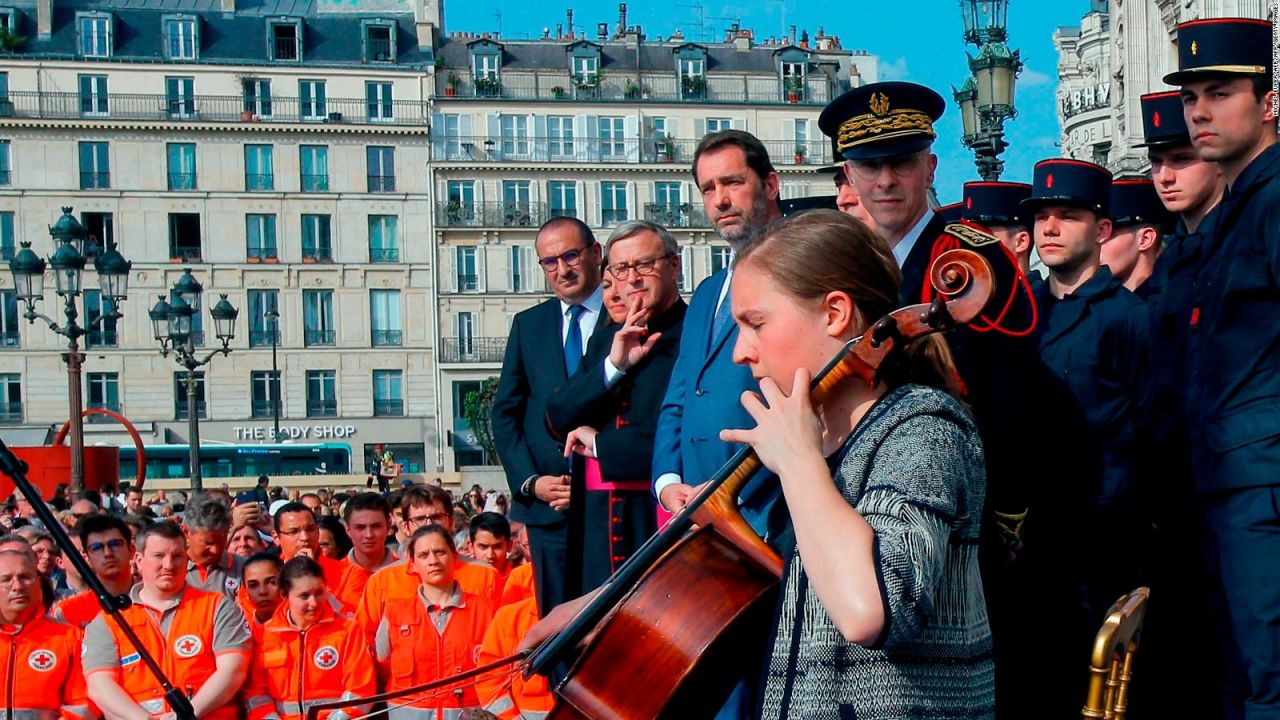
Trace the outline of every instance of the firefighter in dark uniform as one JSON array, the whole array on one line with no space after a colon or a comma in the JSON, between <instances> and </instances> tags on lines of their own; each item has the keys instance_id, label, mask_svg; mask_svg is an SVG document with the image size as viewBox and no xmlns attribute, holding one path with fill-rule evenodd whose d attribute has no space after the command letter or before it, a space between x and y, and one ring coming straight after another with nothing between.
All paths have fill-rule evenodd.
<instances>
[{"instance_id":1,"label":"firefighter in dark uniform","mask_svg":"<svg viewBox=\"0 0 1280 720\"><path fill-rule=\"evenodd\" d=\"M1171 229L1172 218L1163 205L1152 181L1145 178L1115 178L1111 184L1110 211L1112 235L1101 247L1102 261L1125 287L1144 300L1149 296L1149 280L1163 245L1163 236Z\"/></svg>"},{"instance_id":2,"label":"firefighter in dark uniform","mask_svg":"<svg viewBox=\"0 0 1280 720\"><path fill-rule=\"evenodd\" d=\"M1056 158L1035 165L1032 195L1021 203L1021 210L1032 223L1035 246L1050 275L1037 287L1039 372L1024 389L1037 397L1045 412L1034 447L1041 460L1024 532L1024 558L1029 576L1027 602L1034 602L1042 617L1039 650L1042 683L1038 684L1039 707L1057 707L1065 718L1080 703L1081 667L1103 615L1114 600L1138 586L1139 525L1134 499L1135 471L1141 455L1134 440L1141 378L1147 351L1145 306L1100 264L1100 247L1111 232L1108 210L1111 174L1097 164Z\"/></svg>"},{"instance_id":3,"label":"firefighter in dark uniform","mask_svg":"<svg viewBox=\"0 0 1280 720\"><path fill-rule=\"evenodd\" d=\"M1219 163L1227 188L1212 227L1203 233L1200 267L1193 282L1186 345L1186 402L1195 503L1207 533L1205 543L1210 569L1218 578L1225 602L1209 626L1225 641L1227 677L1223 706L1226 717L1280 718L1280 512L1280 335L1276 334L1280 310L1280 157L1272 102L1272 26L1265 20L1229 18L1187 22L1178 26L1178 70L1163 79L1180 87L1184 116L1194 146L1201 158Z\"/></svg>"},{"instance_id":4,"label":"firefighter in dark uniform","mask_svg":"<svg viewBox=\"0 0 1280 720\"><path fill-rule=\"evenodd\" d=\"M1189 445L1184 401L1186 337L1192 310L1191 289L1201 264L1202 230L1210 230L1224 186L1218 163L1201 160L1191 143L1178 91L1151 93L1141 97L1144 137L1155 191L1167 211L1177 219L1176 226L1165 238L1152 275L1139 289L1145 291L1150 322L1151 358L1145 377L1148 410L1143 425L1150 439L1149 468L1139 495L1152 532L1144 550L1144 574L1155 598L1144 619L1143 651L1146 681L1133 686L1134 707L1145 708L1151 717L1195 717L1210 720L1222 716L1218 698L1222 663L1213 643L1200 643L1198 663L1186 663L1180 632L1188 619L1209 616L1208 596L1218 579L1206 577L1190 559L1202 556L1202 542L1195 531Z\"/></svg>"}]
</instances>

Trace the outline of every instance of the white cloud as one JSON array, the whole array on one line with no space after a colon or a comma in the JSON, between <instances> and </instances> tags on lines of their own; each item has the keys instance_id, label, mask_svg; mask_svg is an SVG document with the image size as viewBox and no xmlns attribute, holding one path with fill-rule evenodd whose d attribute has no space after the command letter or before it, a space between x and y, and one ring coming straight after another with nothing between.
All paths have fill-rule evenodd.
<instances>
[{"instance_id":1,"label":"white cloud","mask_svg":"<svg viewBox=\"0 0 1280 720\"><path fill-rule=\"evenodd\" d=\"M1053 82L1053 78L1047 74L1035 70L1025 66L1017 81L1018 85L1025 87L1032 87L1046 85Z\"/></svg>"},{"instance_id":2,"label":"white cloud","mask_svg":"<svg viewBox=\"0 0 1280 720\"><path fill-rule=\"evenodd\" d=\"M884 81L897 81L908 80L910 75L907 65L907 59L904 57L900 57L894 60L888 61L882 59L878 67L879 80Z\"/></svg>"}]
</instances>

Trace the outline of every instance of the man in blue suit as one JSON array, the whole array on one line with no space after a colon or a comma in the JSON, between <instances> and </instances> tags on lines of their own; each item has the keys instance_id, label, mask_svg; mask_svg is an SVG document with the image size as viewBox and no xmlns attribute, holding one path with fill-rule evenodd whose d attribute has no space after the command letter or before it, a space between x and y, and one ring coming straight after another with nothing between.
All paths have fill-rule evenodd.
<instances>
[{"instance_id":1,"label":"man in blue suit","mask_svg":"<svg viewBox=\"0 0 1280 720\"><path fill-rule=\"evenodd\" d=\"M755 425L740 403L742 391L758 389L749 369L732 361L737 329L731 314L728 292L732 276L731 266L707 278L696 289L687 312L678 355L658 421L652 470L656 495L667 511L679 511L696 492L696 486L705 481L739 449L718 439L721 429ZM716 231L736 254L781 215L778 202L780 182L763 144L751 134L736 129L707 134L695 151L693 173L708 215ZM762 536L766 536L765 515L777 493L777 484L763 473L739 496L744 516Z\"/></svg>"}]
</instances>

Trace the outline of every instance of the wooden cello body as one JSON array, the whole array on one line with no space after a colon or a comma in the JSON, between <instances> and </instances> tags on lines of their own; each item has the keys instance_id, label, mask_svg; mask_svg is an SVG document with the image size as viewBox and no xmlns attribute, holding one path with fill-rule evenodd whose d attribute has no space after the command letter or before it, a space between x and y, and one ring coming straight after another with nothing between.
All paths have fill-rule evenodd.
<instances>
[{"instance_id":1,"label":"wooden cello body","mask_svg":"<svg viewBox=\"0 0 1280 720\"><path fill-rule=\"evenodd\" d=\"M572 660L566 677L556 688L557 702L548 717L557 720L648 720L665 717L698 718L714 716L747 667L758 669L766 647L784 562L748 525L738 510L737 496L747 481L761 466L752 449L743 447L662 530L634 554L573 620L536 650L526 662L525 671L546 673L557 664ZM861 337L850 341L839 355L815 378L811 392L815 405L820 405L838 384L853 378L875 385L881 365L908 341L975 319L992 294L992 269L980 255L970 250L952 250L938 257L929 273L938 295L933 303L902 308L877 322Z\"/></svg>"}]
</instances>

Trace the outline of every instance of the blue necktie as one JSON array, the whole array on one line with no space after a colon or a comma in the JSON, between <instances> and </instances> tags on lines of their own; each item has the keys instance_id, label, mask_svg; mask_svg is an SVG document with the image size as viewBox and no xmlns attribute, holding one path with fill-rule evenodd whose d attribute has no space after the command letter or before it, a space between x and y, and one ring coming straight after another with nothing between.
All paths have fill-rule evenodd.
<instances>
[{"instance_id":1,"label":"blue necktie","mask_svg":"<svg viewBox=\"0 0 1280 720\"><path fill-rule=\"evenodd\" d=\"M731 303L729 295L727 293L719 306L714 317L710 342L713 347L720 337L725 327L731 319Z\"/></svg>"},{"instance_id":2,"label":"blue necktie","mask_svg":"<svg viewBox=\"0 0 1280 720\"><path fill-rule=\"evenodd\" d=\"M581 363L583 352L583 339L579 319L585 309L582 305L574 305L569 307L569 325L564 347L564 358L567 375L572 376L576 371Z\"/></svg>"}]
</instances>

